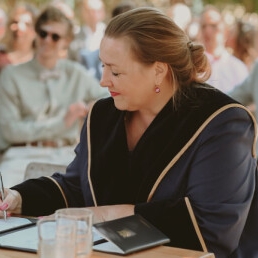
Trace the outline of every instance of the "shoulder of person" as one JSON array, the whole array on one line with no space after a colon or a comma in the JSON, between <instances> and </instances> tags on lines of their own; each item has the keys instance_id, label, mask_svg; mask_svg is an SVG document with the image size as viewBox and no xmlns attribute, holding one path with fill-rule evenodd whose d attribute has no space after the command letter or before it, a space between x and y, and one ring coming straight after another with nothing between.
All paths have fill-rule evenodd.
<instances>
[{"instance_id":1,"label":"shoulder of person","mask_svg":"<svg viewBox=\"0 0 258 258\"><path fill-rule=\"evenodd\" d=\"M83 65L76 61L69 59L64 59L60 61L61 65L61 66L65 68L66 70L76 72L76 71L80 73L85 73L83 74L87 73L87 71Z\"/></svg>"},{"instance_id":2,"label":"shoulder of person","mask_svg":"<svg viewBox=\"0 0 258 258\"><path fill-rule=\"evenodd\" d=\"M245 63L241 60L235 56L231 54L229 56L231 62L233 62L232 65L235 66L233 65L238 65L239 68L243 68L244 69L248 72L248 69Z\"/></svg>"},{"instance_id":3,"label":"shoulder of person","mask_svg":"<svg viewBox=\"0 0 258 258\"><path fill-rule=\"evenodd\" d=\"M32 59L28 61L23 63L17 64L10 64L4 67L1 73L4 73L5 75L10 74L10 75L16 77L14 76L19 76L21 73L23 77L27 75L23 73L26 72L34 72L35 66Z\"/></svg>"}]
</instances>

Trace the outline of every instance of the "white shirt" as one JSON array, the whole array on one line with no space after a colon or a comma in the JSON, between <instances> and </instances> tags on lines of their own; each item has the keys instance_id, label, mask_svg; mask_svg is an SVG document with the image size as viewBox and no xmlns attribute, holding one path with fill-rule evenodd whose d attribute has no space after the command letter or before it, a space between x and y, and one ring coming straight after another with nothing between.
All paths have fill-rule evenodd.
<instances>
[{"instance_id":1,"label":"white shirt","mask_svg":"<svg viewBox=\"0 0 258 258\"><path fill-rule=\"evenodd\" d=\"M248 75L248 69L246 65L240 60L234 56L229 53L225 50L221 56L220 58L216 59L211 55L207 53L206 53L209 60L211 64L211 70L212 68L211 76L207 82L208 83L222 91L222 92L227 93L230 91L237 85L244 81L244 80Z\"/></svg>"}]
</instances>

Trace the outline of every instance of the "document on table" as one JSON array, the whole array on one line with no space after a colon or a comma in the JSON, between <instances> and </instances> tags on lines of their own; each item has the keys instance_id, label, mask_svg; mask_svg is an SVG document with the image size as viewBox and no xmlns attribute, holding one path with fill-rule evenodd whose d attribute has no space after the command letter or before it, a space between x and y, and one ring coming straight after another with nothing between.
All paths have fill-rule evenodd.
<instances>
[{"instance_id":1,"label":"document on table","mask_svg":"<svg viewBox=\"0 0 258 258\"><path fill-rule=\"evenodd\" d=\"M38 246L38 233L36 224L31 226L12 232L10 232L0 236L0 247L9 249L20 250L31 252L37 252Z\"/></svg>"},{"instance_id":2,"label":"document on table","mask_svg":"<svg viewBox=\"0 0 258 258\"><path fill-rule=\"evenodd\" d=\"M133 215L127 217L95 224L93 226L93 250L111 253L126 254L138 251L155 246L165 244L171 240L151 224L139 215ZM7 220L0 220L0 248L20 250L37 253L38 248L38 229L36 223L37 220L32 221L28 219L24 218L9 217Z\"/></svg>"},{"instance_id":3,"label":"document on table","mask_svg":"<svg viewBox=\"0 0 258 258\"><path fill-rule=\"evenodd\" d=\"M0 248L19 250L35 253L37 252L38 248L38 232L37 225L33 224L29 226L25 227L11 231L8 232L4 234L0 234ZM101 243L105 241L101 235L97 232L93 230L93 244L96 244Z\"/></svg>"},{"instance_id":4,"label":"document on table","mask_svg":"<svg viewBox=\"0 0 258 258\"><path fill-rule=\"evenodd\" d=\"M36 219L32 219L16 217L8 217L7 220L1 219L0 220L0 234L8 232L13 230L16 229L22 228L27 226L32 225L36 223Z\"/></svg>"}]
</instances>

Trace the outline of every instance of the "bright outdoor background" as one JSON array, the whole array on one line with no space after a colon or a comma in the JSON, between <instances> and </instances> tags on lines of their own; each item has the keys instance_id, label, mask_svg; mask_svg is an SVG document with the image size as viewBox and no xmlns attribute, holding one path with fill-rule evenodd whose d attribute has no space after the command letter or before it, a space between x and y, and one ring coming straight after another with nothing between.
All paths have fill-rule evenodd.
<instances>
[{"instance_id":1,"label":"bright outdoor background","mask_svg":"<svg viewBox=\"0 0 258 258\"><path fill-rule=\"evenodd\" d=\"M203 5L208 4L212 4L216 5L222 9L226 8L231 10L236 9L236 12L246 12L250 13L257 12L258 14L258 0L183 0L131 0L131 2L135 2L138 5L152 5L161 8L165 8L170 5L177 2L181 2L185 3L190 6L194 13L198 15ZM18 0L0 0L0 6L7 10L7 11L13 7ZM121 0L102 0L106 3L107 15L110 11L117 3L121 2ZM52 0L27 0L24 2L29 2L34 4L39 7L44 6ZM77 8L81 0L63 0L67 3L75 10L75 14L77 12Z\"/></svg>"}]
</instances>

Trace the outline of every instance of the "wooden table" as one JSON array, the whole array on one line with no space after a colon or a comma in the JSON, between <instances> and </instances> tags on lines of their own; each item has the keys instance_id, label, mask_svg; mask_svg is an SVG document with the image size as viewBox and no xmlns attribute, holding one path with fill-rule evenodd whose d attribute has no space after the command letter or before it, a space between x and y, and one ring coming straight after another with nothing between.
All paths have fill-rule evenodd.
<instances>
[{"instance_id":1,"label":"wooden table","mask_svg":"<svg viewBox=\"0 0 258 258\"><path fill-rule=\"evenodd\" d=\"M215 257L212 253L208 253L189 250L169 247L164 246L160 246L154 248L138 252L130 255L122 256L98 252L94 251L90 257L91 258L119 258L123 257L134 258L189 258L215 258ZM37 254L30 253L10 250L0 249L0 257L3 258L36 258Z\"/></svg>"}]
</instances>

